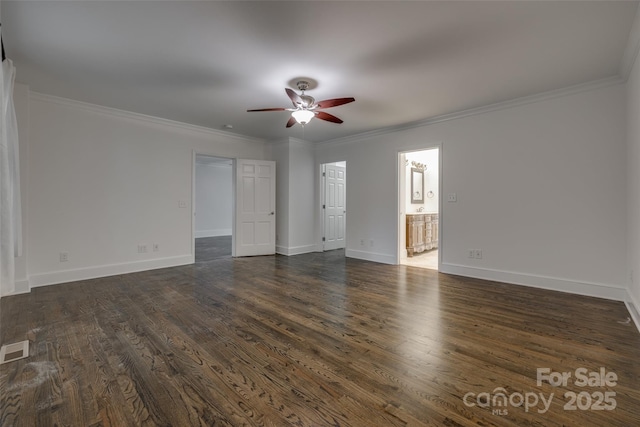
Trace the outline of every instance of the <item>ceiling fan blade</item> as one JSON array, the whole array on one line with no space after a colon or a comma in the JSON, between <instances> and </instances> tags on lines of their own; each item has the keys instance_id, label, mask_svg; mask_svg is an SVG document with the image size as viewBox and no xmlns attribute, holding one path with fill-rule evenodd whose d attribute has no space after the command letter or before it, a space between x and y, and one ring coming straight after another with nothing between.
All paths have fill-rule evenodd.
<instances>
[{"instance_id":1,"label":"ceiling fan blade","mask_svg":"<svg viewBox=\"0 0 640 427\"><path fill-rule=\"evenodd\" d=\"M317 112L315 117L319 119L335 123L343 123L343 120L342 120L335 116L325 112L321 111L320 111L318 112Z\"/></svg>"},{"instance_id":2,"label":"ceiling fan blade","mask_svg":"<svg viewBox=\"0 0 640 427\"><path fill-rule=\"evenodd\" d=\"M272 111L285 111L288 109L284 108L266 108L264 109L255 109L247 110L247 112L255 112Z\"/></svg>"},{"instance_id":3,"label":"ceiling fan blade","mask_svg":"<svg viewBox=\"0 0 640 427\"><path fill-rule=\"evenodd\" d=\"M292 115L288 121L286 125L286 128L290 128L291 127L297 123L294 117Z\"/></svg>"},{"instance_id":4,"label":"ceiling fan blade","mask_svg":"<svg viewBox=\"0 0 640 427\"><path fill-rule=\"evenodd\" d=\"M303 101L301 97L295 92L289 88L285 88L285 90L287 94L293 103L294 107L298 107L303 105Z\"/></svg>"},{"instance_id":5,"label":"ceiling fan blade","mask_svg":"<svg viewBox=\"0 0 640 427\"><path fill-rule=\"evenodd\" d=\"M316 107L317 108L328 108L337 106L349 103L355 101L355 98L351 97L347 97L349 98L338 98L325 100L317 102Z\"/></svg>"}]
</instances>

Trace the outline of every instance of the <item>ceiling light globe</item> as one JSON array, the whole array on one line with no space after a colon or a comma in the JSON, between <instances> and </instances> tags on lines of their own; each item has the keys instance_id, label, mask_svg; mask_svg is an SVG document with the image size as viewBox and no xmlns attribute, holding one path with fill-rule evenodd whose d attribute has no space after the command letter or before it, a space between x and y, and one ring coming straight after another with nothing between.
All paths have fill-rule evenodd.
<instances>
[{"instance_id":1,"label":"ceiling light globe","mask_svg":"<svg viewBox=\"0 0 640 427\"><path fill-rule=\"evenodd\" d=\"M309 123L310 120L315 116L314 112L313 112L309 110L297 110L291 113L294 118L298 123L303 125Z\"/></svg>"}]
</instances>

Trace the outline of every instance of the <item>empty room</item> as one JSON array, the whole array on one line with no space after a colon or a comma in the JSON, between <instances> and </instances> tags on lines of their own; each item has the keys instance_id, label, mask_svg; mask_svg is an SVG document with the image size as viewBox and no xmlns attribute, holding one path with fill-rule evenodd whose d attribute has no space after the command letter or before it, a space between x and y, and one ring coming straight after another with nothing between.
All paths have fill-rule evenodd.
<instances>
[{"instance_id":1,"label":"empty room","mask_svg":"<svg viewBox=\"0 0 640 427\"><path fill-rule=\"evenodd\" d=\"M638 1L0 1L2 49L0 147L0 426L63 426L625 426L640 425L640 9Z\"/></svg>"}]
</instances>

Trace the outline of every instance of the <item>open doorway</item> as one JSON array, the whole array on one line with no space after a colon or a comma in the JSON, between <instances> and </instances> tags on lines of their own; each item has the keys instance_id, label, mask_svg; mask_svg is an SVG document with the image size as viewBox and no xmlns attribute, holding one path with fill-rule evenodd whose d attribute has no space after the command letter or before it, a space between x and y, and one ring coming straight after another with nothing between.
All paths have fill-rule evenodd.
<instances>
[{"instance_id":1,"label":"open doorway","mask_svg":"<svg viewBox=\"0 0 640 427\"><path fill-rule=\"evenodd\" d=\"M322 241L323 245L323 251L336 250L344 250L346 246L346 161L321 164L322 176L322 210L321 215L322 219L323 235Z\"/></svg>"},{"instance_id":2,"label":"open doorway","mask_svg":"<svg viewBox=\"0 0 640 427\"><path fill-rule=\"evenodd\" d=\"M399 213L399 264L429 269L438 270L440 256L439 252L440 234L440 151L438 147L423 150L399 153Z\"/></svg>"},{"instance_id":3,"label":"open doorway","mask_svg":"<svg viewBox=\"0 0 640 427\"><path fill-rule=\"evenodd\" d=\"M233 172L232 159L196 154L194 168L194 208L194 254L196 263L206 262L224 258L230 258L232 253L233 207L234 200L233 193Z\"/></svg>"}]
</instances>

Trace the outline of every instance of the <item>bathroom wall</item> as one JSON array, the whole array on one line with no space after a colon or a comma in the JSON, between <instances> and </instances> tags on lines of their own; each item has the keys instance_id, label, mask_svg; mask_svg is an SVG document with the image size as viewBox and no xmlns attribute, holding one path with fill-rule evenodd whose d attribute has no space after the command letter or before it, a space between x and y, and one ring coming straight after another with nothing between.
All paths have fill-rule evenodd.
<instances>
[{"instance_id":1,"label":"bathroom wall","mask_svg":"<svg viewBox=\"0 0 640 427\"><path fill-rule=\"evenodd\" d=\"M439 186L438 182L439 172L439 149L436 148L427 150L405 153L406 164L405 169L405 207L404 212L409 213L415 212L422 208L424 212L438 212L439 196ZM424 203L415 204L411 202L411 177L412 161L423 164L427 166L424 172Z\"/></svg>"}]
</instances>

